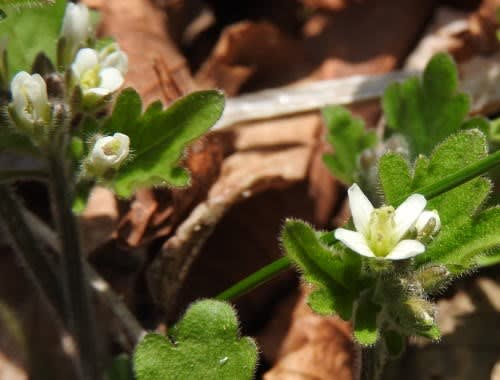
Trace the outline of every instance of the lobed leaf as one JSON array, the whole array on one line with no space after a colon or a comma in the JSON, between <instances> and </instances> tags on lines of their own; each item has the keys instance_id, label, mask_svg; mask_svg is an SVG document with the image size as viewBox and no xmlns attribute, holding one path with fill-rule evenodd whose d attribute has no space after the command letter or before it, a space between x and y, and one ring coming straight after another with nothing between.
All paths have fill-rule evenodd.
<instances>
[{"instance_id":1,"label":"lobed leaf","mask_svg":"<svg viewBox=\"0 0 500 380\"><path fill-rule=\"evenodd\" d=\"M153 333L147 334L137 347L133 359L134 368L137 380L174 380L181 379L204 380L215 380L252 379L257 361L257 349L253 339L239 336L237 316L231 306L223 302L211 300L202 300L191 305L180 322L171 330L169 338Z\"/></svg>"},{"instance_id":2,"label":"lobed leaf","mask_svg":"<svg viewBox=\"0 0 500 380\"><path fill-rule=\"evenodd\" d=\"M383 110L389 126L406 137L410 145L410 153L412 157L422 154L430 154L435 145L462 128L479 127L468 122L464 124L464 120L468 113L470 106L469 98L463 93L458 93L458 73L452 58L447 54L441 53L436 55L430 60L423 74L422 80L413 77L401 83L394 83L387 88L382 99Z\"/></svg>"}]
</instances>

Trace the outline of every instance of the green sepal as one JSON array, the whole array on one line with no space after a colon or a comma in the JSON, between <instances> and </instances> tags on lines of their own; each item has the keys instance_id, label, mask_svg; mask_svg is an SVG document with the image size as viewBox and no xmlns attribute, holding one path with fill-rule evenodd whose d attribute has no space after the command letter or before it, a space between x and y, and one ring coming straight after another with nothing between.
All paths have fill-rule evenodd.
<instances>
[{"instance_id":1,"label":"green sepal","mask_svg":"<svg viewBox=\"0 0 500 380\"><path fill-rule=\"evenodd\" d=\"M353 323L353 333L354 337L359 344L363 346L372 346L379 340L379 332L377 322L378 314L380 310L380 306L372 301L370 292L365 292L359 299L354 310Z\"/></svg>"},{"instance_id":2,"label":"green sepal","mask_svg":"<svg viewBox=\"0 0 500 380\"><path fill-rule=\"evenodd\" d=\"M240 337L236 314L230 305L223 302L211 300L203 300L196 302L189 307L184 316L170 331L169 338L153 333L147 334L136 348L133 359L134 369L137 380L176 380L180 379L201 380L232 380L236 379L249 380L253 378L257 361L257 349L254 341L246 337Z\"/></svg>"},{"instance_id":3,"label":"green sepal","mask_svg":"<svg viewBox=\"0 0 500 380\"><path fill-rule=\"evenodd\" d=\"M378 140L375 132L366 130L362 119L353 117L347 109L339 106L331 106L323 108L322 112L328 131L327 140L334 149L334 153L324 155L323 160L334 176L345 184L352 184L356 180L359 169L359 157L363 151L374 146Z\"/></svg>"},{"instance_id":4,"label":"green sepal","mask_svg":"<svg viewBox=\"0 0 500 380\"><path fill-rule=\"evenodd\" d=\"M353 299L351 295L345 294L338 292L335 293L326 288L320 288L313 291L308 297L307 302L308 304L314 312L320 315L330 316L336 314L345 321L350 320L352 316L353 306Z\"/></svg>"}]
</instances>

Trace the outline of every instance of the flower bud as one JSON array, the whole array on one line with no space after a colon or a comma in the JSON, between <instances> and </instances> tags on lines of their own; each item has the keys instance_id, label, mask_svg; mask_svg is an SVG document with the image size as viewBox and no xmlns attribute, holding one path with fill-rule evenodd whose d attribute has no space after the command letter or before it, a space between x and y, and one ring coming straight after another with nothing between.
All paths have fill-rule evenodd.
<instances>
[{"instance_id":1,"label":"flower bud","mask_svg":"<svg viewBox=\"0 0 500 380\"><path fill-rule=\"evenodd\" d=\"M127 135L120 133L116 133L112 136L106 136L98 138L93 147L87 159L86 165L86 169L96 176L102 176L111 170L120 168L119 167L129 155L129 149L130 141Z\"/></svg>"},{"instance_id":2,"label":"flower bud","mask_svg":"<svg viewBox=\"0 0 500 380\"><path fill-rule=\"evenodd\" d=\"M420 284L426 293L431 293L438 290L450 280L450 271L443 265L433 265L422 268L415 274L415 278Z\"/></svg>"},{"instance_id":3,"label":"flower bud","mask_svg":"<svg viewBox=\"0 0 500 380\"><path fill-rule=\"evenodd\" d=\"M50 121L51 107L48 100L47 89L46 84L42 77L38 74L31 75L23 71L15 75L11 83L11 87L12 101L9 107L10 114L16 126L22 129L27 133L31 135L39 132L40 127L46 126Z\"/></svg>"},{"instance_id":4,"label":"flower bud","mask_svg":"<svg viewBox=\"0 0 500 380\"><path fill-rule=\"evenodd\" d=\"M415 223L415 227L417 231L418 239L421 240L427 240L435 236L439 231L441 227L441 223L440 218L438 213L434 210L435 211L423 211Z\"/></svg>"},{"instance_id":5,"label":"flower bud","mask_svg":"<svg viewBox=\"0 0 500 380\"><path fill-rule=\"evenodd\" d=\"M431 303L421 298L417 297L411 297L406 300L404 304L407 309L412 315L414 319L415 323L415 327L419 329L423 329L428 328L434 325L434 317L435 311Z\"/></svg>"},{"instance_id":6,"label":"flower bud","mask_svg":"<svg viewBox=\"0 0 500 380\"><path fill-rule=\"evenodd\" d=\"M79 47L88 39L91 30L90 17L88 8L83 4L76 4L69 2L66 8L63 20L61 32L61 36L65 38L66 48L74 54Z\"/></svg>"}]
</instances>

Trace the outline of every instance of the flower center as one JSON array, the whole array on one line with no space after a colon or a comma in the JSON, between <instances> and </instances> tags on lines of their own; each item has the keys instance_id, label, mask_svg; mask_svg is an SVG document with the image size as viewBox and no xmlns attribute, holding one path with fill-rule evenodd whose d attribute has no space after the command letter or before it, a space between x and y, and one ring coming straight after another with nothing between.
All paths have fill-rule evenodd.
<instances>
[{"instance_id":1,"label":"flower center","mask_svg":"<svg viewBox=\"0 0 500 380\"><path fill-rule=\"evenodd\" d=\"M91 69L85 71L81 77L80 82L80 84L83 89L87 89L99 87L101 81L100 78L99 74L100 70L100 66L96 65Z\"/></svg>"},{"instance_id":2,"label":"flower center","mask_svg":"<svg viewBox=\"0 0 500 380\"><path fill-rule=\"evenodd\" d=\"M390 206L383 206L383 207L373 210L370 219L368 231L365 237L368 245L377 257L384 257L395 247L398 242L394 232L395 231L394 212L394 208Z\"/></svg>"},{"instance_id":3,"label":"flower center","mask_svg":"<svg viewBox=\"0 0 500 380\"><path fill-rule=\"evenodd\" d=\"M118 140L114 139L105 144L102 148L103 153L107 156L114 156L118 155L119 152L121 147L121 143Z\"/></svg>"}]
</instances>

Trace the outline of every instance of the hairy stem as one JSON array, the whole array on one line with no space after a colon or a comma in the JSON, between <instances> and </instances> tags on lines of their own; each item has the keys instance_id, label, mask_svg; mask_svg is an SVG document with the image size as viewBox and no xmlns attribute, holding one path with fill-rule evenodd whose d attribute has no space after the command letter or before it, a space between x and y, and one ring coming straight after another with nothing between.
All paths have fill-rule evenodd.
<instances>
[{"instance_id":1,"label":"hairy stem","mask_svg":"<svg viewBox=\"0 0 500 380\"><path fill-rule=\"evenodd\" d=\"M57 138L53 142L48 152L48 163L51 179L51 189L53 213L54 219L58 229L62 252L61 259L63 271L63 282L69 294L69 301L66 307L65 317L69 328L73 333L77 341L84 373L88 380L101 380L98 357L99 346L97 337L94 312L94 308L91 303L88 285L83 263L83 257L77 221L72 211L73 197L72 179L66 166L69 161L65 155L67 143L62 136L61 141L57 142Z\"/></svg>"}]
</instances>

